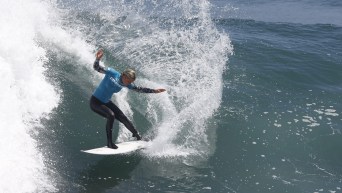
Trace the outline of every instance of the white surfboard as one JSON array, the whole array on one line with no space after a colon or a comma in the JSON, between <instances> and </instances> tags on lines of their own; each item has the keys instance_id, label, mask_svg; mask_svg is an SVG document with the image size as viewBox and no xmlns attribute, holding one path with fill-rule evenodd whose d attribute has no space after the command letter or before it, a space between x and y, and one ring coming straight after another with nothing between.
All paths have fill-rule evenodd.
<instances>
[{"instance_id":1,"label":"white surfboard","mask_svg":"<svg viewBox=\"0 0 342 193\"><path fill-rule=\"evenodd\" d=\"M127 141L129 142L124 142L116 144L118 147L118 149L113 149L106 147L102 147L93 149L85 150L80 150L83 152L92 154L103 155L109 155L122 154L126 154L135 151L139 149L142 149L148 146L148 142L144 141Z\"/></svg>"}]
</instances>

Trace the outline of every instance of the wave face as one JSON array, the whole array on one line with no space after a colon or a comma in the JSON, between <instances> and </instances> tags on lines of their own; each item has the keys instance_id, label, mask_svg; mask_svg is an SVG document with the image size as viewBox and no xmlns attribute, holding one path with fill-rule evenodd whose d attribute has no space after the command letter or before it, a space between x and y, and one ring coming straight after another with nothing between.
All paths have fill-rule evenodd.
<instances>
[{"instance_id":1,"label":"wave face","mask_svg":"<svg viewBox=\"0 0 342 193\"><path fill-rule=\"evenodd\" d=\"M1 71L1 94L0 106L3 113L0 115L1 151L7 157L1 160L0 168L2 179L0 186L0 192L57 192L59 174L54 167L42 144L50 144L41 138L42 133L49 135L55 131L49 131L50 126L42 124L41 120L49 120L64 99L63 88L57 78L50 78L62 72L70 76L63 67L59 67L57 63L71 56L76 68L84 68L90 73L95 47L103 47L109 52L104 65L114 65L119 71L128 66L135 68L140 75L137 84L149 87L165 87L169 92L158 95L143 95L129 94L124 91L113 98L132 120L135 112L145 113L145 121L134 123L139 126L149 122L150 128L139 130L152 141L152 146L143 153L149 157L208 156L210 144L208 122L221 103L223 82L222 74L226 67L227 56L233 52L228 34L218 31L211 20L209 1L162 1L158 2L138 1L107 2L77 1L63 1L46 3L38 0L19 1L8 2L0 8L0 22L2 26L0 55ZM129 133L120 127L118 141L128 140ZM101 77L97 76L94 80L88 82L94 88ZM57 56L56 64L51 56ZM95 20L87 20L90 16Z\"/></svg>"}]
</instances>

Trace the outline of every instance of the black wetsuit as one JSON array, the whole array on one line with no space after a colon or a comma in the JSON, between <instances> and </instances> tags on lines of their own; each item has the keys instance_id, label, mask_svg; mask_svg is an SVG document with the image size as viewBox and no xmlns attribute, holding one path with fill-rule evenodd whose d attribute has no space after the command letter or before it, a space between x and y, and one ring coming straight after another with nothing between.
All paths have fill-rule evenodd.
<instances>
[{"instance_id":1,"label":"black wetsuit","mask_svg":"<svg viewBox=\"0 0 342 193\"><path fill-rule=\"evenodd\" d=\"M107 146L113 148L115 148L115 146L112 142L112 130L114 122L115 118L116 119L126 126L126 128L132 132L134 137L138 134L137 130L135 129L133 125L119 108L111 101L107 102L109 103L104 103L99 100L94 96L92 96L90 100L90 106L92 110L103 117L107 119L106 127L107 141Z\"/></svg>"}]
</instances>

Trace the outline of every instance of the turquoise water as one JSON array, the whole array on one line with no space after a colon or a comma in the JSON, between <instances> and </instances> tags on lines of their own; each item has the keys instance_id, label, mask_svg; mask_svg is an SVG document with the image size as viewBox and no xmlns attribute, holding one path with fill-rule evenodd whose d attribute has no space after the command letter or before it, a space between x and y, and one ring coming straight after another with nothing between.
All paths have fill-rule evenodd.
<instances>
[{"instance_id":1,"label":"turquoise water","mask_svg":"<svg viewBox=\"0 0 342 193\"><path fill-rule=\"evenodd\" d=\"M1 116L1 150L6 156L0 162L0 175L4 177L0 185L1 192L234 192L242 193L259 192L291 192L342 192L341 141L342 47L342 4L338 1L234 1L70 1L43 2L36 0L24 2L12 2L7 5L14 9L0 8L1 14L0 21L5 30L0 33L2 47L0 51L1 74L3 78L0 108L9 112ZM100 47L105 48L105 58L101 63L121 71L127 67L134 67L138 73L137 85L155 88L167 88L167 93L152 95L123 91L112 98L133 122L144 137L152 142L152 147L126 155L112 156L95 156L79 151L106 145L105 120L90 110L89 99L102 77L92 69L95 50ZM131 140L129 132L120 124L115 122L114 135L117 142ZM20 181L23 186L17 186Z\"/></svg>"}]
</instances>

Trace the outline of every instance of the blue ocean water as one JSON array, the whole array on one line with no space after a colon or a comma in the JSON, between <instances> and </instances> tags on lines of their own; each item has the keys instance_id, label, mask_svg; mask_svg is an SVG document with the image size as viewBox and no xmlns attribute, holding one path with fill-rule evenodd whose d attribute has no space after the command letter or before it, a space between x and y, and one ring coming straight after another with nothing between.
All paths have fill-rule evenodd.
<instances>
[{"instance_id":1,"label":"blue ocean water","mask_svg":"<svg viewBox=\"0 0 342 193\"><path fill-rule=\"evenodd\" d=\"M24 2L9 2L0 9L0 22L3 29L0 33L0 42L1 85L0 106L3 113L0 117L1 150L5 156L0 160L1 192L228 192L249 193L254 192L287 193L342 192L342 150L342 120L341 116L342 72L342 2L333 0L317 1L222 0L202 1L146 1L110 1L67 0L49 1L29 0ZM149 148L126 155L114 156L98 156L82 153L81 150L105 146L105 120L90 110L89 99L102 77L92 69L95 51L100 47L105 49L105 57L101 63L121 71L128 67L134 67L138 73L136 84L153 88L162 87L167 89L167 93L152 95L140 94L125 90L111 98L134 123L144 138L150 140L152 144ZM131 140L130 133L116 121L114 128L116 142Z\"/></svg>"}]
</instances>

